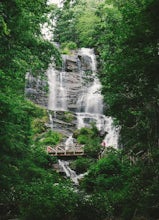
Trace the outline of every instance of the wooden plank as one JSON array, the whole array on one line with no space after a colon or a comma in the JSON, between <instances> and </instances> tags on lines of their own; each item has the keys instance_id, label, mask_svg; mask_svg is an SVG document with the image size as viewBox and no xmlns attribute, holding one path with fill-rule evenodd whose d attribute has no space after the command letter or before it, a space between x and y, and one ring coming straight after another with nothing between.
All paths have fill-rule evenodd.
<instances>
[{"instance_id":1,"label":"wooden plank","mask_svg":"<svg viewBox=\"0 0 159 220\"><path fill-rule=\"evenodd\" d=\"M48 146L47 149L47 153L48 153L52 156L80 156L85 155L84 152L84 151L83 147L79 148L81 147L74 147L70 148L67 150L62 146L57 146L54 148L50 146Z\"/></svg>"}]
</instances>

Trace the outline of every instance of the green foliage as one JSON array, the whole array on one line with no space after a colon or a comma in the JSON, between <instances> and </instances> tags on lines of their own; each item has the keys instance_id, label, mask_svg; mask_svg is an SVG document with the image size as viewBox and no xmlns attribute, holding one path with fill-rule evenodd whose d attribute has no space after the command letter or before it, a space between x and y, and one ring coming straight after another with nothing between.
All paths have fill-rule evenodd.
<instances>
[{"instance_id":1,"label":"green foliage","mask_svg":"<svg viewBox=\"0 0 159 220\"><path fill-rule=\"evenodd\" d=\"M96 47L100 57L101 79L103 86L103 92L106 102L109 106L109 113L118 119L122 127L121 133L122 137L122 142L126 148L132 147L136 150L138 143L144 148L149 145L154 146L157 144L158 135L157 134L158 127L155 122L157 119L158 112L157 108L158 104L155 100L157 100L158 92L154 89L158 87L158 78L156 78L155 73L158 69L157 54L157 50L158 30L156 29L158 21L157 16L158 1L143 1L139 3L138 1L131 1L124 4L122 0L120 1L110 1L110 3L101 3L97 12L101 22L96 24L97 26L95 35L97 40Z\"/></svg>"},{"instance_id":2,"label":"green foliage","mask_svg":"<svg viewBox=\"0 0 159 220\"><path fill-rule=\"evenodd\" d=\"M99 132L94 124L93 123L91 128L88 128L84 127L79 130L77 130L75 131L73 136L76 138L79 144L84 144L84 150L88 157L97 158L98 158L99 153L101 149L101 139L98 135Z\"/></svg>"},{"instance_id":3,"label":"green foliage","mask_svg":"<svg viewBox=\"0 0 159 220\"><path fill-rule=\"evenodd\" d=\"M104 193L102 194L97 193L95 194L89 195L89 196L81 194L80 198L79 199L77 213L77 219L80 220L86 219L89 220L99 220L108 219L112 219L112 214L111 214L113 209L111 206L107 197Z\"/></svg>"},{"instance_id":4,"label":"green foliage","mask_svg":"<svg viewBox=\"0 0 159 220\"><path fill-rule=\"evenodd\" d=\"M31 151L31 157L34 164L36 164L36 166L41 167L46 169L51 168L52 168L52 164L57 163L57 158L55 157L50 156L46 151L46 147L45 149L43 146L35 145L37 146L32 146Z\"/></svg>"},{"instance_id":5,"label":"green foliage","mask_svg":"<svg viewBox=\"0 0 159 220\"><path fill-rule=\"evenodd\" d=\"M77 138L80 134L80 129L76 129L73 134L73 138L76 138L77 140Z\"/></svg>"},{"instance_id":6,"label":"green foliage","mask_svg":"<svg viewBox=\"0 0 159 220\"><path fill-rule=\"evenodd\" d=\"M60 44L68 42L73 42L77 43L78 41L78 37L77 33L75 29L76 20L77 20L75 16L74 15L74 11L72 9L73 6L68 7L70 8L65 8L57 9L56 16L56 26L54 30L54 39L55 41L60 43Z\"/></svg>"},{"instance_id":7,"label":"green foliage","mask_svg":"<svg viewBox=\"0 0 159 220\"><path fill-rule=\"evenodd\" d=\"M25 100L24 96L25 74L29 72L36 76L45 72L52 56L53 56L58 67L61 63L59 53L52 44L41 37L41 27L48 19L49 8L45 0L30 1L10 0L5 0L0 3L0 79L1 84L0 91L0 155L1 159L0 180L1 189L0 193L1 219L12 219L21 213L22 219L111 219L120 218L124 220L131 219L149 219L154 220L158 219L159 207L158 195L159 175L158 149L159 129L158 123L159 115L158 107L159 81L158 74L159 64L158 60L159 12L159 0L144 0L140 1L134 0L127 1L123 0L109 0L104 2L80 1L75 2L65 1L64 8L56 9L52 7L54 15L56 15L57 25L54 32L55 40L63 44L67 51L80 46L94 46L99 58L100 77L105 101L109 105L108 113L117 119L122 126L121 131L121 140L124 147L123 152L107 151L105 157L90 166L91 160L87 158L79 159L75 162L76 169L80 172L89 168L88 175L81 181L82 187L90 196L81 194L79 198L64 179L52 170L52 164L55 160L45 153L43 146L57 144L61 137L56 133L47 130L45 124L47 120L45 111ZM97 158L100 148L100 139L95 125L92 129L84 128L74 133L80 143L85 144L85 151L89 157ZM66 114L66 120L71 121L73 116Z\"/></svg>"},{"instance_id":8,"label":"green foliage","mask_svg":"<svg viewBox=\"0 0 159 220\"><path fill-rule=\"evenodd\" d=\"M70 112L65 112L64 115L64 119L63 120L69 123L71 123L74 119L75 118L73 114Z\"/></svg>"},{"instance_id":9,"label":"green foliage","mask_svg":"<svg viewBox=\"0 0 159 220\"><path fill-rule=\"evenodd\" d=\"M62 43L60 49L61 47L61 53L64 54L70 54L71 52L71 50L73 50L77 49L77 46L75 42L70 42L72 41L68 42Z\"/></svg>"},{"instance_id":10,"label":"green foliage","mask_svg":"<svg viewBox=\"0 0 159 220\"><path fill-rule=\"evenodd\" d=\"M124 154L130 155L132 166L124 167L124 172L119 173L119 179L113 181L117 183L124 182L118 193L116 189L109 189L109 198L114 209L114 215L119 216L123 219L139 218L152 219L157 219L158 201L153 193L149 196L149 192L155 188L156 182L154 179L158 178L158 164L155 159L156 151L158 147L159 132L158 121L159 116L158 105L158 89L159 79L157 75L158 65L158 28L159 21L158 17L159 1L152 0L136 1L111 0L100 3L96 13L99 19L96 25L94 36L96 43L95 47L99 58L100 77L102 84L102 90L105 101L108 105L107 113L116 118L118 122L122 125L121 130L121 142L124 149ZM102 187L109 187L108 181L112 182L111 178L106 179L99 175L98 182L93 182L93 173L92 180L88 185L95 184L95 188L103 190ZM150 205L151 195L155 202ZM153 185L152 189L149 185ZM149 209L147 205L149 202Z\"/></svg>"},{"instance_id":11,"label":"green foliage","mask_svg":"<svg viewBox=\"0 0 159 220\"><path fill-rule=\"evenodd\" d=\"M67 48L69 47L66 47L60 51L62 52L60 53L70 55L71 53L71 51Z\"/></svg>"},{"instance_id":12,"label":"green foliage","mask_svg":"<svg viewBox=\"0 0 159 220\"><path fill-rule=\"evenodd\" d=\"M120 188L122 183L122 178L120 181L119 175L121 174L122 166L119 156L113 153L109 153L108 152L107 157L101 159L94 165L90 168L88 176L86 177L84 181L85 181L86 187L88 187L88 190L95 191L100 192L98 191L102 191L116 189Z\"/></svg>"},{"instance_id":13,"label":"green foliage","mask_svg":"<svg viewBox=\"0 0 159 220\"><path fill-rule=\"evenodd\" d=\"M60 58L59 53L55 47L50 43L42 38L41 31L41 25L47 21L47 17L48 7L45 0L38 0L33 2L29 1L10 0L10 1L5 0L0 2L0 82L1 80L0 94L0 157L3 158L1 162L0 179L1 190L0 193L0 201L1 205L0 218L5 219L13 218L15 216L19 213L19 188L26 185L30 181L34 179L45 179L45 177L50 175L43 169L49 166L46 164L50 161L45 152L38 148L34 151L31 147L32 143L32 121L38 114L41 118L45 116L44 111L34 105L30 102L25 100L24 94L25 82L25 76L27 72L31 72L36 76L45 72L52 56L56 63L60 66ZM37 120L35 128L40 132L44 131L44 127L41 127L41 122ZM39 157L39 163L37 160Z\"/></svg>"},{"instance_id":14,"label":"green foliage","mask_svg":"<svg viewBox=\"0 0 159 220\"><path fill-rule=\"evenodd\" d=\"M51 131L49 131L43 135L40 141L41 145L45 145L46 146L50 145L52 146L57 145L60 141L62 137L63 136L59 133L54 131L49 130Z\"/></svg>"},{"instance_id":15,"label":"green foliage","mask_svg":"<svg viewBox=\"0 0 159 220\"><path fill-rule=\"evenodd\" d=\"M68 42L66 46L71 50L73 50L77 49L77 46L75 42Z\"/></svg>"},{"instance_id":16,"label":"green foliage","mask_svg":"<svg viewBox=\"0 0 159 220\"><path fill-rule=\"evenodd\" d=\"M92 137L96 136L96 132L94 131L94 127L93 126L90 128L84 127L80 129L80 134L83 135L87 135L91 137Z\"/></svg>"},{"instance_id":17,"label":"green foliage","mask_svg":"<svg viewBox=\"0 0 159 220\"><path fill-rule=\"evenodd\" d=\"M99 21L97 16L95 14L95 10L93 5L93 7L87 4L86 7L81 14L78 19L77 22L76 26L78 34L79 34L79 44L84 47L92 47L94 42L93 36L96 23Z\"/></svg>"},{"instance_id":18,"label":"green foliage","mask_svg":"<svg viewBox=\"0 0 159 220\"><path fill-rule=\"evenodd\" d=\"M93 35L95 27L95 25L98 21L98 18L95 13L95 8L99 2L95 1L85 1L81 0L83 1L75 1L73 5L71 1L67 1L67 7L63 7L62 9L58 9L56 14L57 18L56 26L54 32L55 41L65 45L66 44L71 41L75 43L74 44L73 49L76 49L75 44L79 47L89 47L93 46L94 41L93 40ZM69 51L69 47L65 47L63 51L63 52L68 53Z\"/></svg>"},{"instance_id":19,"label":"green foliage","mask_svg":"<svg viewBox=\"0 0 159 220\"><path fill-rule=\"evenodd\" d=\"M66 182L65 185L61 184L54 184L46 182L45 183L41 182L36 182L38 183L32 183L28 185L23 189L22 194L22 200L20 209L22 214L23 219L29 219L34 220L38 219L42 220L49 219L53 219L57 220L64 219L68 216L74 215L74 211L76 202L77 202L77 198L76 194L72 190L67 187Z\"/></svg>"},{"instance_id":20,"label":"green foliage","mask_svg":"<svg viewBox=\"0 0 159 220\"><path fill-rule=\"evenodd\" d=\"M125 155L123 151L108 149L106 153L106 157L99 160L89 168L88 174L84 178L81 182L81 187L87 191L91 196L94 194L99 193L99 195L104 195L107 202L108 207L111 207L111 214L114 218L119 217L124 220L129 219L142 219L142 217L146 219L156 219L158 216L158 200L155 195L158 191L156 185L157 187L158 181L155 175L158 169L158 164L155 165L155 168L148 164L146 165L146 158L142 161L138 158L135 163L131 163L132 158Z\"/></svg>"},{"instance_id":21,"label":"green foliage","mask_svg":"<svg viewBox=\"0 0 159 220\"><path fill-rule=\"evenodd\" d=\"M32 123L32 127L34 135L35 134L39 134L45 132L47 128L45 124L46 124L47 120L47 117L45 116L42 118L36 118Z\"/></svg>"},{"instance_id":22,"label":"green foliage","mask_svg":"<svg viewBox=\"0 0 159 220\"><path fill-rule=\"evenodd\" d=\"M91 138L88 140L84 147L84 151L88 157L94 158L98 158L101 148L101 140L98 136L98 138L91 139Z\"/></svg>"},{"instance_id":23,"label":"green foliage","mask_svg":"<svg viewBox=\"0 0 159 220\"><path fill-rule=\"evenodd\" d=\"M76 160L71 163L71 168L75 170L77 174L78 173L82 173L86 172L91 165L95 162L93 159L89 158L77 158Z\"/></svg>"},{"instance_id":24,"label":"green foliage","mask_svg":"<svg viewBox=\"0 0 159 220\"><path fill-rule=\"evenodd\" d=\"M81 144L86 144L88 140L87 136L85 135L80 135L77 139L78 143Z\"/></svg>"},{"instance_id":25,"label":"green foliage","mask_svg":"<svg viewBox=\"0 0 159 220\"><path fill-rule=\"evenodd\" d=\"M35 146L39 146L44 148L45 146L49 146L49 145L53 146L59 143L62 137L62 136L60 133L53 131L49 129L48 129L47 125L49 118L48 120L48 115L47 110L37 106L35 106L36 111L34 111L33 120L32 118L31 127L32 137L33 143Z\"/></svg>"}]
</instances>

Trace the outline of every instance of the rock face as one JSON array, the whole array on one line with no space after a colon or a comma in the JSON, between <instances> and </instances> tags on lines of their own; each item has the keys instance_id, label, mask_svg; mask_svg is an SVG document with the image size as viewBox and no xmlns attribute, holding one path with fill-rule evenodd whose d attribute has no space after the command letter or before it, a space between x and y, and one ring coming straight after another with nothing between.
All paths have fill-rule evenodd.
<instances>
[{"instance_id":1,"label":"rock face","mask_svg":"<svg viewBox=\"0 0 159 220\"><path fill-rule=\"evenodd\" d=\"M62 55L63 61L63 65L62 70L57 70L50 66L45 74L43 78L39 76L35 77L30 73L26 73L26 84L25 91L26 97L32 101L37 104L45 107L49 109L49 113L51 118L52 118L50 126L55 130L63 134L68 137L77 127L77 120L76 113L78 110L78 101L80 97L85 91L88 85L88 79L89 77L89 84L91 81L92 65L92 61L89 56L80 54L78 50L72 55ZM89 72L90 78L88 75ZM51 97L51 101L49 100Z\"/></svg>"},{"instance_id":2,"label":"rock face","mask_svg":"<svg viewBox=\"0 0 159 220\"><path fill-rule=\"evenodd\" d=\"M72 112L60 111L49 111L49 114L51 118L50 123L50 128L51 128L56 131L63 134L64 136L69 137L77 128L77 121L76 114Z\"/></svg>"},{"instance_id":3,"label":"rock face","mask_svg":"<svg viewBox=\"0 0 159 220\"><path fill-rule=\"evenodd\" d=\"M79 98L80 94L84 92L85 88L83 88L84 84L87 88L89 78L89 84L91 81L92 61L90 57L86 55L80 54L78 50L72 55L62 55L63 59L63 68L59 71L54 69L51 67L49 67L48 71L45 73L43 78L39 76L35 77L30 73L26 73L26 82L25 93L27 98L31 100L35 103L47 108L49 101L49 79L48 74L51 68L51 75L54 75L54 79L51 78L54 88L53 95L55 99L52 110L56 108L61 110L63 109L76 112L78 108L77 105L77 101ZM65 99L67 103L65 106L61 107L62 99Z\"/></svg>"},{"instance_id":4,"label":"rock face","mask_svg":"<svg viewBox=\"0 0 159 220\"><path fill-rule=\"evenodd\" d=\"M78 71L78 63L77 58L78 57L74 56L63 55L63 56L65 63L64 65L65 71L69 72L72 71Z\"/></svg>"},{"instance_id":5,"label":"rock face","mask_svg":"<svg viewBox=\"0 0 159 220\"><path fill-rule=\"evenodd\" d=\"M76 114L81 112L85 115L85 112L92 113L100 113L100 111L94 111L95 108L86 108L88 104L91 107L91 105L98 107L98 103L94 101L100 98L95 94L98 93L97 88L93 89L96 81L95 78L95 66L93 54L91 48L88 54L80 50L71 55L62 55L63 61L63 66L61 70L56 70L51 64L49 67L45 75L45 79L38 77L34 77L30 74L27 74L26 79L26 97L28 98L37 104L47 107L49 111L50 119L50 127L59 132L67 136L71 135L75 129L77 129L81 117L82 123L89 124L86 120L88 116L87 117ZM92 117L91 115L91 120L93 120ZM97 118L94 119L97 121Z\"/></svg>"},{"instance_id":6,"label":"rock face","mask_svg":"<svg viewBox=\"0 0 159 220\"><path fill-rule=\"evenodd\" d=\"M48 82L47 75L43 80L40 76L34 77L32 74L28 73L26 74L26 78L25 93L26 97L35 103L42 106L47 107L48 105Z\"/></svg>"},{"instance_id":7,"label":"rock face","mask_svg":"<svg viewBox=\"0 0 159 220\"><path fill-rule=\"evenodd\" d=\"M79 61L80 59L81 69L84 71L88 71L92 69L92 64L91 66L92 62L91 57L90 57L86 55L78 55Z\"/></svg>"},{"instance_id":8,"label":"rock face","mask_svg":"<svg viewBox=\"0 0 159 220\"><path fill-rule=\"evenodd\" d=\"M96 126L100 132L101 136L107 134L104 139L108 146L115 146L116 149L118 145L118 132L113 125L113 120L109 117L103 116L103 98L100 92L101 88L100 82L96 74L96 61L93 49L85 48L80 49L82 50L77 51L73 54L71 56L67 55L63 55L63 66L61 70L57 70L50 64L44 78L38 77L34 77L30 74L27 74L26 79L26 86L25 91L27 99L28 98L37 104L44 106L48 109L49 117L50 121L48 125L52 129L61 133L64 134L64 138L63 142L65 144L66 138L70 138L74 131L83 127L90 127L91 123L96 124Z\"/></svg>"},{"instance_id":9,"label":"rock face","mask_svg":"<svg viewBox=\"0 0 159 220\"><path fill-rule=\"evenodd\" d=\"M48 108L51 110L66 110L76 112L79 110L79 103L78 101L83 94L85 93L89 86L93 83L94 77L92 69L92 59L90 56L83 54L79 52L77 52L70 56L68 55L63 55L63 70L59 71L50 66L50 67L47 72L49 85L51 89L50 90L49 98L48 103Z\"/></svg>"}]
</instances>

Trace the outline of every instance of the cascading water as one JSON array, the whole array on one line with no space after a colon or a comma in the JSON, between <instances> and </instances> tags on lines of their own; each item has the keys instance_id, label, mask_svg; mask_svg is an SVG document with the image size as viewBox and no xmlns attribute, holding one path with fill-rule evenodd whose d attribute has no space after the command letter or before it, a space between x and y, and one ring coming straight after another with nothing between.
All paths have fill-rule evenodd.
<instances>
[{"instance_id":1,"label":"cascading water","mask_svg":"<svg viewBox=\"0 0 159 220\"><path fill-rule=\"evenodd\" d=\"M103 141L102 145L106 147L111 146L118 149L118 144L119 130L113 124L113 118L103 115L103 98L101 94L101 84L97 76L96 63L96 58L93 49L83 48L74 54L76 55L63 55L63 66L62 71L58 71L54 68L51 65L47 71L49 83L49 96L48 109L58 113L60 111L64 116L66 111L73 111L76 116L76 128L90 127L92 123L95 123L97 128L101 133L106 135ZM70 169L68 162L59 160L59 164L62 168L66 174L66 176L70 177L75 184L78 184L78 177L75 172ZM69 130L68 137L63 144L65 150L69 150L69 148L75 147L74 139L73 139L72 135L74 128L71 133ZM53 120L57 121L64 126L64 125L68 123L61 122L58 118L55 120L55 115L51 114L50 117L50 123L53 123ZM51 128L56 130L56 128L52 126Z\"/></svg>"},{"instance_id":2,"label":"cascading water","mask_svg":"<svg viewBox=\"0 0 159 220\"><path fill-rule=\"evenodd\" d=\"M103 113L103 98L101 94L100 93L101 86L99 80L96 78L95 78L92 86L90 87L86 96L86 104L85 111L90 113L94 113L101 114Z\"/></svg>"},{"instance_id":3,"label":"cascading water","mask_svg":"<svg viewBox=\"0 0 159 220\"><path fill-rule=\"evenodd\" d=\"M119 127L115 127L114 124L113 119L110 117L108 117L104 116L104 121L105 125L104 126L104 130L107 134L104 139L103 142L104 146L111 146L117 149L118 147L119 131Z\"/></svg>"},{"instance_id":4,"label":"cascading water","mask_svg":"<svg viewBox=\"0 0 159 220\"><path fill-rule=\"evenodd\" d=\"M69 162L67 161L62 160L58 160L58 163L59 165L65 173L66 175L66 177L68 177L73 181L75 185L78 185L79 184L79 180L82 178L86 175L86 173L78 175L77 176L76 172L69 167Z\"/></svg>"},{"instance_id":5,"label":"cascading water","mask_svg":"<svg viewBox=\"0 0 159 220\"><path fill-rule=\"evenodd\" d=\"M98 114L102 114L103 112L103 98L100 92L101 88L101 85L99 80L96 75L96 59L94 54L93 49L83 48L80 51L80 55L84 55L90 58L91 74L90 73L91 78L90 82L87 82L87 86L88 87L84 86L83 91L77 102L78 106L77 110L80 112L81 112L81 110L85 113ZM80 74L83 74L82 68L80 71Z\"/></svg>"},{"instance_id":6,"label":"cascading water","mask_svg":"<svg viewBox=\"0 0 159 220\"><path fill-rule=\"evenodd\" d=\"M51 64L49 68L47 71L49 87L49 94L48 109L51 110L63 110L61 111L67 110L67 89L65 86L65 81L64 83L65 76L65 72L63 71L57 71Z\"/></svg>"},{"instance_id":7,"label":"cascading water","mask_svg":"<svg viewBox=\"0 0 159 220\"><path fill-rule=\"evenodd\" d=\"M64 85L65 72L61 71L63 72L60 72L60 78L59 82L60 80L59 93L59 99L62 100L58 103L56 104L58 104L57 109L63 110L67 110L67 90Z\"/></svg>"},{"instance_id":8,"label":"cascading water","mask_svg":"<svg viewBox=\"0 0 159 220\"><path fill-rule=\"evenodd\" d=\"M50 110L55 110L56 108L56 96L57 88L56 88L57 86L55 82L56 82L56 71L53 66L50 65L49 69L47 71L48 80L49 88L49 93L48 108Z\"/></svg>"},{"instance_id":9,"label":"cascading water","mask_svg":"<svg viewBox=\"0 0 159 220\"><path fill-rule=\"evenodd\" d=\"M53 130L53 121L52 114L48 113L49 114L50 126L51 130Z\"/></svg>"},{"instance_id":10,"label":"cascading water","mask_svg":"<svg viewBox=\"0 0 159 220\"><path fill-rule=\"evenodd\" d=\"M79 55L84 56L82 55L90 57L91 67L91 71L92 69L93 73L95 73L97 69L96 66L97 66L96 63L96 57L94 53L94 50L89 48L81 48L79 51Z\"/></svg>"},{"instance_id":11,"label":"cascading water","mask_svg":"<svg viewBox=\"0 0 159 220\"><path fill-rule=\"evenodd\" d=\"M65 148L67 151L70 147L74 147L74 144L72 135L71 135L66 139L65 144Z\"/></svg>"},{"instance_id":12,"label":"cascading water","mask_svg":"<svg viewBox=\"0 0 159 220\"><path fill-rule=\"evenodd\" d=\"M78 106L77 109L78 111L77 116L78 124L78 128L87 127L93 122L95 123L99 131L105 132L107 134L103 140L104 146L111 146L115 148L119 147L118 146L119 129L117 129L113 124L113 120L111 117L107 117L103 115L103 98L101 94L101 85L99 79L97 78L96 71L96 58L94 54L93 49L82 48L80 51L80 54L90 57L90 60L93 82L91 81L87 89L85 88L84 88L82 93L77 102Z\"/></svg>"},{"instance_id":13,"label":"cascading water","mask_svg":"<svg viewBox=\"0 0 159 220\"><path fill-rule=\"evenodd\" d=\"M49 92L50 90L49 98L48 109L55 111L65 111L70 110L70 100L74 100L74 110L76 114L77 118L77 128L88 127L93 123L95 123L99 131L107 134L104 140L105 146L111 146L117 149L118 145L119 130L113 124L113 120L111 117L107 117L103 115L103 98L101 94L101 83L97 77L96 58L93 49L86 48L82 48L74 56L64 55L62 56L63 60L63 66L62 71L58 71L54 69L51 65L47 71L49 83ZM74 79L76 75L76 80ZM77 86L75 85L80 84Z\"/></svg>"},{"instance_id":14,"label":"cascading water","mask_svg":"<svg viewBox=\"0 0 159 220\"><path fill-rule=\"evenodd\" d=\"M92 113L102 114L103 112L103 98L101 94L100 95L101 83L100 85L99 79L95 78L93 84L88 88L83 93L77 102L78 107L77 110L77 111L81 112L90 113L94 114Z\"/></svg>"}]
</instances>

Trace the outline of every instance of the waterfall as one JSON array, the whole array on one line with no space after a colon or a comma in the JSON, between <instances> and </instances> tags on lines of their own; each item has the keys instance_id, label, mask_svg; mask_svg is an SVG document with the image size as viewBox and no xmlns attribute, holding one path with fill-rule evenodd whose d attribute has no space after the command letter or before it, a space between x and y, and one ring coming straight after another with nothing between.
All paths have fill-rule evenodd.
<instances>
[{"instance_id":1,"label":"waterfall","mask_svg":"<svg viewBox=\"0 0 159 220\"><path fill-rule=\"evenodd\" d=\"M66 139L65 144L65 148L67 151L70 147L74 147L74 144L72 135L71 135Z\"/></svg>"},{"instance_id":2,"label":"waterfall","mask_svg":"<svg viewBox=\"0 0 159 220\"><path fill-rule=\"evenodd\" d=\"M87 56L91 58L91 69L93 72L94 73L95 73L97 69L96 66L97 66L96 63L96 57L94 53L94 50L89 48L81 48L79 51L79 55L82 55Z\"/></svg>"},{"instance_id":3,"label":"waterfall","mask_svg":"<svg viewBox=\"0 0 159 220\"><path fill-rule=\"evenodd\" d=\"M84 112L87 113L93 113L102 114L103 112L103 98L101 94L100 93L101 86L99 80L96 78L95 78L92 86L89 87L86 93L87 94L84 94L82 98L80 98L82 102L82 105L86 106L84 108ZM80 101L79 104L80 106Z\"/></svg>"},{"instance_id":4,"label":"waterfall","mask_svg":"<svg viewBox=\"0 0 159 220\"><path fill-rule=\"evenodd\" d=\"M53 121L52 114L48 113L49 114L50 126L51 130L53 130Z\"/></svg>"},{"instance_id":5,"label":"waterfall","mask_svg":"<svg viewBox=\"0 0 159 220\"><path fill-rule=\"evenodd\" d=\"M58 160L58 163L61 169L63 170L66 175L66 177L69 177L75 185L78 185L79 184L79 180L83 178L87 173L88 172L86 172L82 174L77 175L76 172L69 167L69 162L67 161L62 160Z\"/></svg>"},{"instance_id":6,"label":"waterfall","mask_svg":"<svg viewBox=\"0 0 159 220\"><path fill-rule=\"evenodd\" d=\"M61 111L67 110L67 90L65 86L65 72L63 71L57 71L54 67L50 65L50 66L47 71L48 79L49 88L49 92L48 109L51 110L63 110Z\"/></svg>"},{"instance_id":7,"label":"waterfall","mask_svg":"<svg viewBox=\"0 0 159 220\"><path fill-rule=\"evenodd\" d=\"M90 61L91 77L91 82L88 82L80 96L77 102L78 108L77 106L77 111L86 113L97 114L102 114L103 112L103 98L101 94L101 85L99 80L96 75L96 59L93 49L86 48L82 48L79 52L80 55L85 55L83 56L89 57ZM83 74L83 70L81 69L80 71L82 75ZM93 83L92 81L93 79Z\"/></svg>"},{"instance_id":8,"label":"waterfall","mask_svg":"<svg viewBox=\"0 0 159 220\"><path fill-rule=\"evenodd\" d=\"M119 129L114 126L113 124L113 120L111 117L107 117L103 115L103 97L101 94L101 84L98 78L97 77L96 58L93 49L83 48L82 48L79 53L86 56L90 58L90 62L92 74L91 73L93 80L93 83L91 78L91 82L87 84L87 88L84 88L81 93L77 102L78 107L77 108L77 122L78 120L77 126L79 129L83 127L89 127L89 126L93 121L98 129L98 130L102 132L102 133L106 133L106 135L103 141L105 147L106 146L111 146L115 148L118 148ZM82 73L80 74L83 74L82 70L80 70Z\"/></svg>"},{"instance_id":9,"label":"waterfall","mask_svg":"<svg viewBox=\"0 0 159 220\"><path fill-rule=\"evenodd\" d=\"M104 129L104 130L107 134L104 139L103 142L105 146L111 146L117 149L118 147L119 131L119 127L115 127L114 124L113 119L110 117L106 117L105 115L104 120L104 124L105 122Z\"/></svg>"},{"instance_id":10,"label":"waterfall","mask_svg":"<svg viewBox=\"0 0 159 220\"><path fill-rule=\"evenodd\" d=\"M103 97L101 93L101 84L98 78L96 64L96 58L93 49L82 48L73 55L63 55L63 66L61 70L62 71L56 70L51 64L47 71L49 88L48 107L50 122L52 130L56 130L64 134L65 140L63 138L63 146L68 152L70 148L75 148L77 145L76 141L73 137L73 131L78 128L79 129L83 127L91 127L92 123L95 124L100 133L105 135L102 143L101 144L106 147L111 146L115 148L118 148L119 129L114 126L112 118L107 116L103 115ZM77 175L76 172L69 167L69 161L58 160L59 166L68 177L77 185L79 184L79 179L83 177L86 174ZM69 121L64 121L65 116L69 116L68 111L69 111L74 115L72 125Z\"/></svg>"},{"instance_id":11,"label":"waterfall","mask_svg":"<svg viewBox=\"0 0 159 220\"><path fill-rule=\"evenodd\" d=\"M48 80L49 88L49 96L48 105L48 109L53 110L57 109L56 108L56 95L57 89L56 85L57 87L56 82L56 71L53 66L50 65L49 69L47 71Z\"/></svg>"},{"instance_id":12,"label":"waterfall","mask_svg":"<svg viewBox=\"0 0 159 220\"><path fill-rule=\"evenodd\" d=\"M68 178L69 177L77 186L79 182L78 181L78 176L75 171L70 168L69 166L69 162L68 161L58 160L59 166L62 168Z\"/></svg>"},{"instance_id":13,"label":"waterfall","mask_svg":"<svg viewBox=\"0 0 159 220\"><path fill-rule=\"evenodd\" d=\"M60 84L59 89L59 98L60 102L58 103L57 104L57 109L62 110L67 110L67 89L65 87L64 83L65 75L65 71L64 73L63 71L59 73L60 77L59 80Z\"/></svg>"},{"instance_id":14,"label":"waterfall","mask_svg":"<svg viewBox=\"0 0 159 220\"><path fill-rule=\"evenodd\" d=\"M103 115L103 97L101 93L101 84L98 78L96 57L93 49L86 48L82 48L74 53L73 55L63 55L63 66L61 71L56 70L51 64L47 72L49 84L49 92L48 109L55 111L74 111L76 115L77 119L77 128L79 129L83 127L90 127L92 123L95 123L98 129L102 134L107 133L103 141L104 146L111 146L118 149L118 144L119 130L113 124L113 118ZM73 145L73 140L71 131L67 134L69 136L65 143L65 146L68 150L68 147Z\"/></svg>"}]
</instances>

